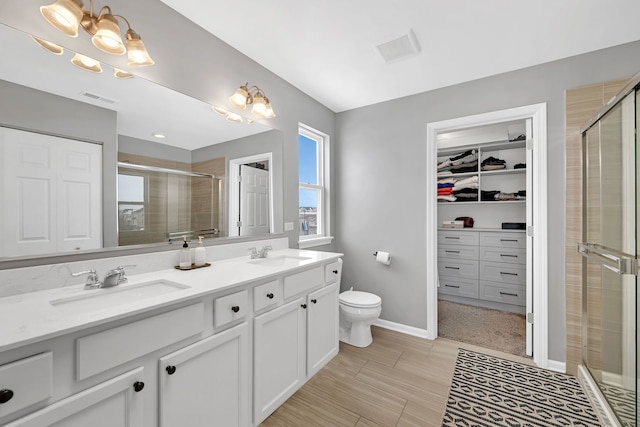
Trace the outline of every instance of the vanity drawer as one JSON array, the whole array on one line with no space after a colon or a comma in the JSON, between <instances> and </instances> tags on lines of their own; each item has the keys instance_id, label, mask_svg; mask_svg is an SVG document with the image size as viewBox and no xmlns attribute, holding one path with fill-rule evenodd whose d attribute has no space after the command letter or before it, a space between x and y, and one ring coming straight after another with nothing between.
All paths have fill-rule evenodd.
<instances>
[{"instance_id":1,"label":"vanity drawer","mask_svg":"<svg viewBox=\"0 0 640 427\"><path fill-rule=\"evenodd\" d=\"M287 299L291 297L307 291L318 286L324 284L324 274L323 267L316 267L309 270L287 276L284 279L284 298Z\"/></svg>"},{"instance_id":2,"label":"vanity drawer","mask_svg":"<svg viewBox=\"0 0 640 427\"><path fill-rule=\"evenodd\" d=\"M191 305L83 337L76 340L76 359L77 379L81 380L110 369L154 351L201 333L204 327L204 303L197 303Z\"/></svg>"},{"instance_id":3,"label":"vanity drawer","mask_svg":"<svg viewBox=\"0 0 640 427\"><path fill-rule=\"evenodd\" d=\"M478 281L476 280L454 279L456 278L441 277L439 280L439 285L438 292L442 294L452 295L473 298L478 298Z\"/></svg>"},{"instance_id":4,"label":"vanity drawer","mask_svg":"<svg viewBox=\"0 0 640 427\"><path fill-rule=\"evenodd\" d=\"M479 260L479 247L477 246L447 245L438 245L438 258L458 259L469 260Z\"/></svg>"},{"instance_id":5,"label":"vanity drawer","mask_svg":"<svg viewBox=\"0 0 640 427\"><path fill-rule=\"evenodd\" d=\"M261 285L255 286L253 292L254 311L257 312L267 307L276 305L283 301L283 294L282 285L280 280L275 280Z\"/></svg>"},{"instance_id":6,"label":"vanity drawer","mask_svg":"<svg viewBox=\"0 0 640 427\"><path fill-rule=\"evenodd\" d=\"M5 398L2 400L10 399L0 405L0 419L7 415L41 401L48 399L52 396L52 366L53 360L51 352L47 352L13 362L0 366L0 395Z\"/></svg>"},{"instance_id":7,"label":"vanity drawer","mask_svg":"<svg viewBox=\"0 0 640 427\"><path fill-rule=\"evenodd\" d=\"M524 286L510 285L499 283L484 281L480 281L480 299L497 302L522 306L526 306L526 290Z\"/></svg>"},{"instance_id":8,"label":"vanity drawer","mask_svg":"<svg viewBox=\"0 0 640 427\"><path fill-rule=\"evenodd\" d=\"M325 281L327 284L332 283L340 279L342 270L342 261L336 261L325 266Z\"/></svg>"},{"instance_id":9,"label":"vanity drawer","mask_svg":"<svg viewBox=\"0 0 640 427\"><path fill-rule=\"evenodd\" d=\"M485 246L505 248L517 248L526 249L526 236L524 232L518 233L502 233L498 232L496 233L484 232L480 234L480 245Z\"/></svg>"},{"instance_id":10,"label":"vanity drawer","mask_svg":"<svg viewBox=\"0 0 640 427\"><path fill-rule=\"evenodd\" d=\"M525 285L526 283L526 269L525 265L509 264L493 262L488 262L482 261L480 264L480 280L484 280L502 283L507 283Z\"/></svg>"},{"instance_id":11,"label":"vanity drawer","mask_svg":"<svg viewBox=\"0 0 640 427\"><path fill-rule=\"evenodd\" d=\"M446 276L464 279L478 279L478 261L468 260L455 260L441 259L438 263L438 271L440 276Z\"/></svg>"},{"instance_id":12,"label":"vanity drawer","mask_svg":"<svg viewBox=\"0 0 640 427\"><path fill-rule=\"evenodd\" d=\"M218 298L214 300L214 327L218 328L227 324L235 320L244 318L248 312L248 291L244 290L227 296Z\"/></svg>"},{"instance_id":13,"label":"vanity drawer","mask_svg":"<svg viewBox=\"0 0 640 427\"><path fill-rule=\"evenodd\" d=\"M479 239L479 232L455 231L438 231L438 245L445 244L467 245L471 246L478 245Z\"/></svg>"},{"instance_id":14,"label":"vanity drawer","mask_svg":"<svg viewBox=\"0 0 640 427\"><path fill-rule=\"evenodd\" d=\"M524 249L501 248L483 247L480 252L480 259L483 261L502 262L512 264L526 264L526 250Z\"/></svg>"}]
</instances>

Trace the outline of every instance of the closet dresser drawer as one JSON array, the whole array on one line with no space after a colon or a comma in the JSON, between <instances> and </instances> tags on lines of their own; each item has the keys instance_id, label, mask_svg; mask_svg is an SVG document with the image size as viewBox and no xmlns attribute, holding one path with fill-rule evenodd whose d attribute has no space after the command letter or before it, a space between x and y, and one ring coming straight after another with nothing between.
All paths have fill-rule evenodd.
<instances>
[{"instance_id":1,"label":"closet dresser drawer","mask_svg":"<svg viewBox=\"0 0 640 427\"><path fill-rule=\"evenodd\" d=\"M503 233L499 232L495 233L487 232L480 233L480 246L507 248L515 248L526 249L526 236L524 232L518 233L515 232L511 233Z\"/></svg>"},{"instance_id":2,"label":"closet dresser drawer","mask_svg":"<svg viewBox=\"0 0 640 427\"><path fill-rule=\"evenodd\" d=\"M480 253L480 261L500 262L512 264L526 264L526 250L524 249L501 248L487 247L483 247Z\"/></svg>"},{"instance_id":3,"label":"closet dresser drawer","mask_svg":"<svg viewBox=\"0 0 640 427\"><path fill-rule=\"evenodd\" d=\"M468 260L455 260L441 259L438 263L438 271L440 276L447 276L462 279L478 279L478 261Z\"/></svg>"},{"instance_id":4,"label":"closet dresser drawer","mask_svg":"<svg viewBox=\"0 0 640 427\"><path fill-rule=\"evenodd\" d=\"M522 306L526 306L526 291L524 286L511 285L484 281L480 281L479 287L480 299L497 302Z\"/></svg>"},{"instance_id":5,"label":"closet dresser drawer","mask_svg":"<svg viewBox=\"0 0 640 427\"><path fill-rule=\"evenodd\" d=\"M442 230L438 232L438 245L442 245L451 244L460 245L477 246L479 241L479 232L453 231L442 231Z\"/></svg>"},{"instance_id":6,"label":"closet dresser drawer","mask_svg":"<svg viewBox=\"0 0 640 427\"><path fill-rule=\"evenodd\" d=\"M517 264L509 264L493 262L483 262L480 263L480 280L490 281L500 283L506 283L522 285L526 285L526 266Z\"/></svg>"},{"instance_id":7,"label":"closet dresser drawer","mask_svg":"<svg viewBox=\"0 0 640 427\"><path fill-rule=\"evenodd\" d=\"M443 294L459 296L471 298L478 298L479 293L478 288L478 280L469 280L445 277L444 276L439 278L439 293Z\"/></svg>"},{"instance_id":8,"label":"closet dresser drawer","mask_svg":"<svg viewBox=\"0 0 640 427\"><path fill-rule=\"evenodd\" d=\"M438 245L438 257L441 258L455 259L470 260L479 260L479 250L478 246L469 246L444 244L442 245Z\"/></svg>"}]
</instances>

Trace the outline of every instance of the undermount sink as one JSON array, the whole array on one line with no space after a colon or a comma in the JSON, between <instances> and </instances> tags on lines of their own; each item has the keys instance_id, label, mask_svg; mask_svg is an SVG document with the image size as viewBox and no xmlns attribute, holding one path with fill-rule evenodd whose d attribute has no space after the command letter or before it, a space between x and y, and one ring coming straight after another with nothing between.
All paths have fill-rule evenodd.
<instances>
[{"instance_id":1,"label":"undermount sink","mask_svg":"<svg viewBox=\"0 0 640 427\"><path fill-rule=\"evenodd\" d=\"M311 259L312 258L306 257L291 256L283 255L278 256L256 259L249 262L249 263L257 265L267 266L274 267L281 267L298 266L304 261Z\"/></svg>"},{"instance_id":2,"label":"undermount sink","mask_svg":"<svg viewBox=\"0 0 640 427\"><path fill-rule=\"evenodd\" d=\"M188 286L164 280L156 280L137 284L87 290L81 294L49 301L54 308L67 313L89 312L93 310L96 310L153 297L190 288Z\"/></svg>"}]
</instances>

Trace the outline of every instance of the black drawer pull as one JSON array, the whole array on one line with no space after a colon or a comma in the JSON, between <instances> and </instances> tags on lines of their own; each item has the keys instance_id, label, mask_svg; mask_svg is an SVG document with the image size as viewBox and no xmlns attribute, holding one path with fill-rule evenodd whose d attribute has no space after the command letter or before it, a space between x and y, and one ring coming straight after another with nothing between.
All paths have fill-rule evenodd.
<instances>
[{"instance_id":1,"label":"black drawer pull","mask_svg":"<svg viewBox=\"0 0 640 427\"><path fill-rule=\"evenodd\" d=\"M273 293L270 293L266 294L266 296L268 299L272 299L274 298L274 294Z\"/></svg>"},{"instance_id":2,"label":"black drawer pull","mask_svg":"<svg viewBox=\"0 0 640 427\"><path fill-rule=\"evenodd\" d=\"M305 304L301 304L301 307L304 309L308 308L307 307L307 305Z\"/></svg>"},{"instance_id":3,"label":"black drawer pull","mask_svg":"<svg viewBox=\"0 0 640 427\"><path fill-rule=\"evenodd\" d=\"M460 267L455 267L445 266L446 269L449 269L460 270Z\"/></svg>"},{"instance_id":4,"label":"black drawer pull","mask_svg":"<svg viewBox=\"0 0 640 427\"><path fill-rule=\"evenodd\" d=\"M505 257L518 258L518 255L506 254L500 254L501 257Z\"/></svg>"},{"instance_id":5,"label":"black drawer pull","mask_svg":"<svg viewBox=\"0 0 640 427\"><path fill-rule=\"evenodd\" d=\"M446 253L460 253L460 251L459 250L455 251L457 250L445 250Z\"/></svg>"},{"instance_id":6,"label":"black drawer pull","mask_svg":"<svg viewBox=\"0 0 640 427\"><path fill-rule=\"evenodd\" d=\"M445 284L445 287L456 288L460 288L460 286L458 285L453 285Z\"/></svg>"},{"instance_id":7,"label":"black drawer pull","mask_svg":"<svg viewBox=\"0 0 640 427\"><path fill-rule=\"evenodd\" d=\"M9 389L4 389L0 390L0 404L3 404L11 400L14 395L13 391Z\"/></svg>"},{"instance_id":8,"label":"black drawer pull","mask_svg":"<svg viewBox=\"0 0 640 427\"><path fill-rule=\"evenodd\" d=\"M240 311L240 307L238 306L235 306L231 307L231 309L234 313L238 313Z\"/></svg>"},{"instance_id":9,"label":"black drawer pull","mask_svg":"<svg viewBox=\"0 0 640 427\"><path fill-rule=\"evenodd\" d=\"M333 270L331 271L335 274L338 274L338 270Z\"/></svg>"},{"instance_id":10,"label":"black drawer pull","mask_svg":"<svg viewBox=\"0 0 640 427\"><path fill-rule=\"evenodd\" d=\"M169 375L173 375L176 371L176 367L172 365L170 365L166 367L166 371L168 374Z\"/></svg>"},{"instance_id":11,"label":"black drawer pull","mask_svg":"<svg viewBox=\"0 0 640 427\"><path fill-rule=\"evenodd\" d=\"M518 297L518 294L505 292L500 291L500 295L502 295L509 296Z\"/></svg>"},{"instance_id":12,"label":"black drawer pull","mask_svg":"<svg viewBox=\"0 0 640 427\"><path fill-rule=\"evenodd\" d=\"M445 239L454 239L459 240L460 238L461 237L453 236L445 236Z\"/></svg>"},{"instance_id":13,"label":"black drawer pull","mask_svg":"<svg viewBox=\"0 0 640 427\"><path fill-rule=\"evenodd\" d=\"M311 301L314 305L315 304L317 303L317 299L311 299Z\"/></svg>"},{"instance_id":14,"label":"black drawer pull","mask_svg":"<svg viewBox=\"0 0 640 427\"><path fill-rule=\"evenodd\" d=\"M135 381L133 385L135 392L139 392L142 391L145 385L144 382L139 381Z\"/></svg>"},{"instance_id":15,"label":"black drawer pull","mask_svg":"<svg viewBox=\"0 0 640 427\"><path fill-rule=\"evenodd\" d=\"M518 274L516 273L504 272L500 272L500 274L505 275L518 276Z\"/></svg>"},{"instance_id":16,"label":"black drawer pull","mask_svg":"<svg viewBox=\"0 0 640 427\"><path fill-rule=\"evenodd\" d=\"M500 239L501 242L518 242L518 240L516 239Z\"/></svg>"}]
</instances>

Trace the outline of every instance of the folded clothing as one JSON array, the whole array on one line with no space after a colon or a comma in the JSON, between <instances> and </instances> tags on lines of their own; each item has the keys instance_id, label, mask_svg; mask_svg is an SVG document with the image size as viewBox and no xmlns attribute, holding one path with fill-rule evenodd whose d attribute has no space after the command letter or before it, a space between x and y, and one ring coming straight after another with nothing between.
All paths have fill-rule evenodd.
<instances>
[{"instance_id":1,"label":"folded clothing","mask_svg":"<svg viewBox=\"0 0 640 427\"><path fill-rule=\"evenodd\" d=\"M450 188L446 188L438 189L437 192L438 195L448 195L453 194L453 187L448 187Z\"/></svg>"},{"instance_id":2,"label":"folded clothing","mask_svg":"<svg viewBox=\"0 0 640 427\"><path fill-rule=\"evenodd\" d=\"M453 187L454 185L454 183L441 183L439 181L437 185L438 189L445 188Z\"/></svg>"},{"instance_id":3,"label":"folded clothing","mask_svg":"<svg viewBox=\"0 0 640 427\"><path fill-rule=\"evenodd\" d=\"M459 167L478 160L476 150L472 149L458 154L453 155L441 162L437 166L438 172L446 170L453 166Z\"/></svg>"},{"instance_id":4,"label":"folded clothing","mask_svg":"<svg viewBox=\"0 0 640 427\"><path fill-rule=\"evenodd\" d=\"M514 169L522 169L526 168L526 164L522 163L518 163L514 165Z\"/></svg>"},{"instance_id":5,"label":"folded clothing","mask_svg":"<svg viewBox=\"0 0 640 427\"><path fill-rule=\"evenodd\" d=\"M494 190L484 190L482 191L481 192L481 200L484 201L495 201L495 196L500 193L500 191Z\"/></svg>"},{"instance_id":6,"label":"folded clothing","mask_svg":"<svg viewBox=\"0 0 640 427\"><path fill-rule=\"evenodd\" d=\"M494 170L505 169L506 167L506 161L502 159L496 158L492 156L489 157L482 161L481 166L481 170Z\"/></svg>"},{"instance_id":7,"label":"folded clothing","mask_svg":"<svg viewBox=\"0 0 640 427\"><path fill-rule=\"evenodd\" d=\"M496 170L506 169L506 165L505 164L501 164L499 165L489 165L483 166L482 165L481 170L485 171L489 171Z\"/></svg>"},{"instance_id":8,"label":"folded clothing","mask_svg":"<svg viewBox=\"0 0 640 427\"><path fill-rule=\"evenodd\" d=\"M457 173L474 172L478 170L478 161L476 160L474 161L469 163L465 163L453 166L452 165L449 169L453 173Z\"/></svg>"},{"instance_id":9,"label":"folded clothing","mask_svg":"<svg viewBox=\"0 0 640 427\"><path fill-rule=\"evenodd\" d=\"M452 195L448 196L442 195L438 195L437 198L438 202L455 202L457 199L457 197Z\"/></svg>"},{"instance_id":10,"label":"folded clothing","mask_svg":"<svg viewBox=\"0 0 640 427\"><path fill-rule=\"evenodd\" d=\"M453 189L452 193L455 195L464 194L470 194L477 195L478 193L478 188L474 188L466 187L465 188L457 189Z\"/></svg>"},{"instance_id":11,"label":"folded clothing","mask_svg":"<svg viewBox=\"0 0 640 427\"><path fill-rule=\"evenodd\" d=\"M479 186L478 180L478 176L473 176L468 178L467 178L456 181L456 182L453 187L454 191L459 190L465 188L472 188L477 189Z\"/></svg>"},{"instance_id":12,"label":"folded clothing","mask_svg":"<svg viewBox=\"0 0 640 427\"><path fill-rule=\"evenodd\" d=\"M437 181L438 184L455 184L455 182L459 179L452 177L448 178L442 178Z\"/></svg>"}]
</instances>

